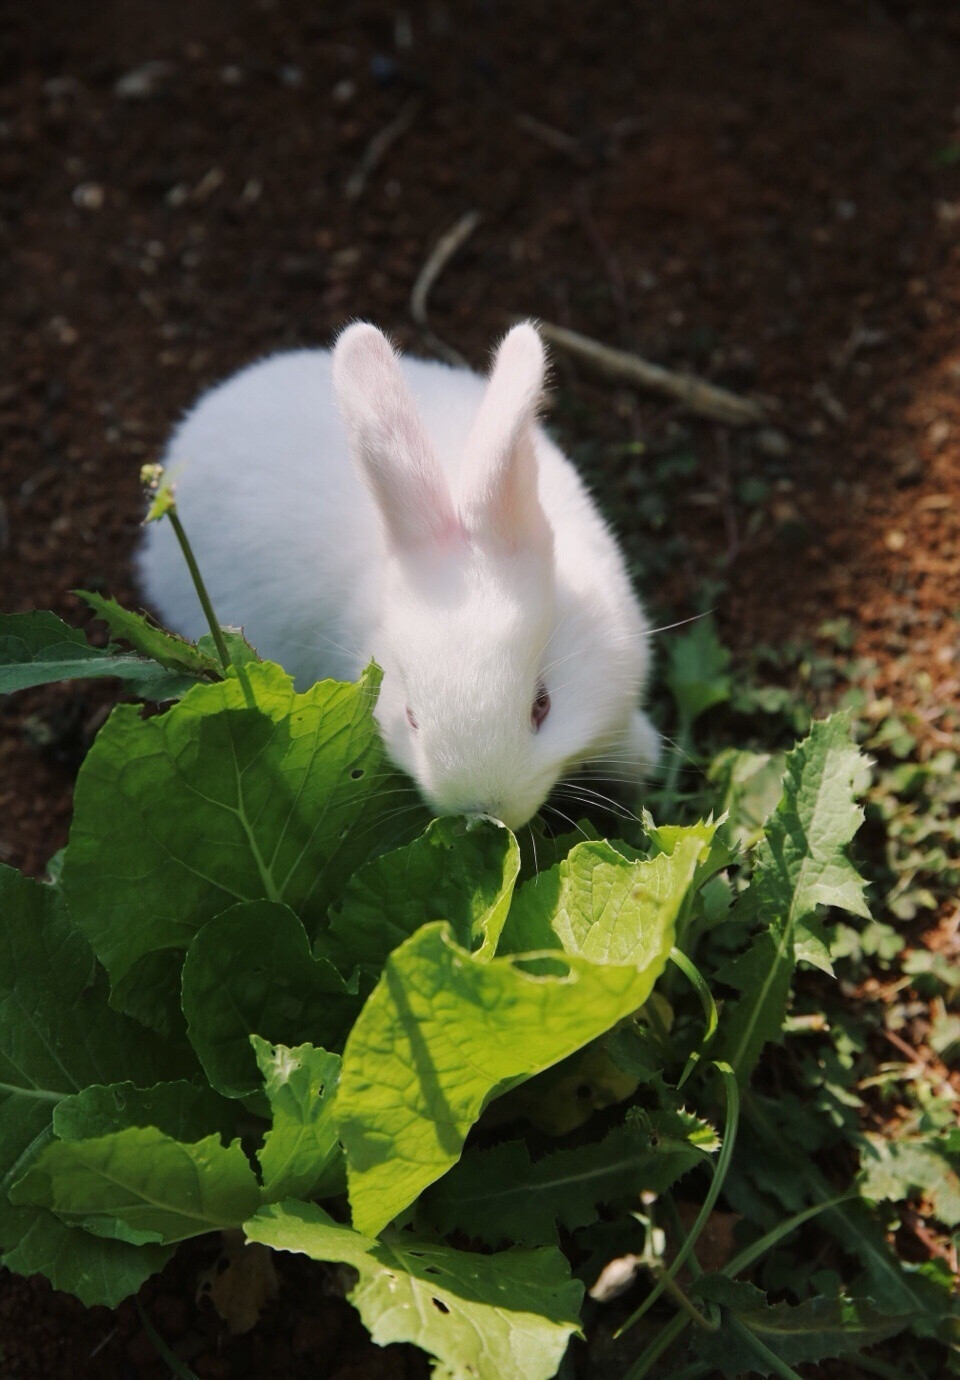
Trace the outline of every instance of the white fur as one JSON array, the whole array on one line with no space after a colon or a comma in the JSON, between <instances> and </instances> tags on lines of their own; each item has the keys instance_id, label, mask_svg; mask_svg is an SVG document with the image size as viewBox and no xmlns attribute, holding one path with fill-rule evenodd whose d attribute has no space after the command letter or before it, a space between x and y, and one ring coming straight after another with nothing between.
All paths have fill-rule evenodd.
<instances>
[{"instance_id":1,"label":"white fur","mask_svg":"<svg viewBox=\"0 0 960 1380\"><path fill-rule=\"evenodd\" d=\"M354 679L372 656L385 670L377 716L389 753L438 813L490 813L516 829L534 814L558 780L580 763L606 759L614 775L643 774L657 757L657 736L638 708L648 669L648 629L616 543L571 464L535 422L546 367L540 337L530 323L513 328L499 348L489 384L467 370L398 356L375 327L358 322L341 333L333 352L305 350L274 356L249 367L205 395L173 434L164 462L176 480L178 507L220 620L243 627L262 655L281 662L303 688L321 677ZM144 595L169 625L194 638L206 630L202 612L168 523L150 525L137 560ZM542 677L553 704L538 732L531 724L531 705Z\"/></svg>"}]
</instances>

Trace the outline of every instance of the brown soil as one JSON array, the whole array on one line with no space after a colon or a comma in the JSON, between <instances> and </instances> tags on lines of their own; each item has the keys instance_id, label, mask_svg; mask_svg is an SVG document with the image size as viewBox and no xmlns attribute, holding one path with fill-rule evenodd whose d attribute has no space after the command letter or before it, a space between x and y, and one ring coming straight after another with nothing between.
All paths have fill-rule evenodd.
<instances>
[{"instance_id":1,"label":"brown soil","mask_svg":"<svg viewBox=\"0 0 960 1380\"><path fill-rule=\"evenodd\" d=\"M949 727L958 688L960 581L960 11L952 0L689 0L682 5L530 2L502 11L480 4L290 6L271 0L195 0L163 6L7 0L0 13L0 609L52 608L77 619L76 586L132 597L128 560L141 510L137 469L156 453L172 420L202 388L260 352L327 340L350 316L372 317L409 347L423 347L407 310L411 287L436 238L469 209L483 221L439 282L430 303L434 329L478 366L511 314L531 313L775 401L767 431L736 434L680 420L673 409L556 362L557 391L580 408L567 427L573 439L646 440L652 454L683 427L699 465L677 494L668 535L684 537L684 557L650 598L683 614L704 571L725 571L720 611L727 639L739 647L813 633L825 617L849 615L858 629L856 650L878 662L877 690L916 710L934 737ZM111 693L76 685L35 692L0 705L0 858L35 872L66 837L73 771ZM295 1288L240 1347L195 1311L195 1256L188 1253L146 1292L157 1322L202 1376L399 1375L407 1362L354 1343L296 1351ZM8 1276L0 1286L0 1355L9 1378L160 1375L129 1305L114 1318ZM344 191L366 148L414 94L421 105L354 201ZM757 474L770 482L759 509L743 510L737 485Z\"/></svg>"}]
</instances>

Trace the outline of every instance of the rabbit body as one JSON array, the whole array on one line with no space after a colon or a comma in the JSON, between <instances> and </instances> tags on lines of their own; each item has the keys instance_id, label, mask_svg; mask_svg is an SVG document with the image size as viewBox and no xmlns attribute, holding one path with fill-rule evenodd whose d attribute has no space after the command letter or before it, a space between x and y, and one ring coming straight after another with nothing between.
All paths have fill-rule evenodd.
<instances>
[{"instance_id":1,"label":"rabbit body","mask_svg":"<svg viewBox=\"0 0 960 1380\"><path fill-rule=\"evenodd\" d=\"M205 394L174 432L163 461L176 484L177 506L220 621L241 626L262 655L283 664L302 690L320 678L354 679L372 657L385 671L376 714L388 752L438 813L489 813L515 829L533 816L557 781L583 762L595 761L613 777L641 777L657 757L657 736L638 707L648 668L648 629L618 547L572 465L535 421L545 366L540 338L530 324L514 328L500 347L489 382L467 370L396 355L376 328L359 322L342 333L334 351L302 350L265 358ZM169 522L149 525L137 558L142 593L168 625L194 639L207 627Z\"/></svg>"}]
</instances>

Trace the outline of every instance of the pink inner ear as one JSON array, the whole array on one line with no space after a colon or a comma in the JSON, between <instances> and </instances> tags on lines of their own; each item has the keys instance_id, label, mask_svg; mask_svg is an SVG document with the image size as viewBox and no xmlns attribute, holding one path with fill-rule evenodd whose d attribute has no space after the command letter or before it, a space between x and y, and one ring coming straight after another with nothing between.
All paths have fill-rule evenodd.
<instances>
[{"instance_id":1,"label":"pink inner ear","mask_svg":"<svg viewBox=\"0 0 960 1380\"><path fill-rule=\"evenodd\" d=\"M446 551L457 544L468 541L468 534L465 528L460 513L452 512L444 515L443 521L436 535L436 540L439 546Z\"/></svg>"},{"instance_id":2,"label":"pink inner ear","mask_svg":"<svg viewBox=\"0 0 960 1380\"><path fill-rule=\"evenodd\" d=\"M460 525L444 475L435 456L394 351L384 336L372 326L360 322L344 331L334 351L334 380L354 459L373 498L390 544L401 551L450 541Z\"/></svg>"},{"instance_id":3,"label":"pink inner ear","mask_svg":"<svg viewBox=\"0 0 960 1380\"><path fill-rule=\"evenodd\" d=\"M532 430L532 421L524 419L511 431L506 429L485 439L487 446L486 454L479 451L468 456L465 467L473 466L473 473L466 476L466 489L461 502L462 524L471 537L495 541L506 553L515 554L525 550L545 550L549 545L553 536L539 499L538 484L538 465Z\"/></svg>"},{"instance_id":4,"label":"pink inner ear","mask_svg":"<svg viewBox=\"0 0 960 1380\"><path fill-rule=\"evenodd\" d=\"M534 435L537 406L545 366L542 344L533 326L526 324L513 328L499 348L490 380L466 446L461 483L460 508L464 525L472 537L492 539L510 552L542 547L550 541L550 530L538 496L538 467Z\"/></svg>"}]
</instances>

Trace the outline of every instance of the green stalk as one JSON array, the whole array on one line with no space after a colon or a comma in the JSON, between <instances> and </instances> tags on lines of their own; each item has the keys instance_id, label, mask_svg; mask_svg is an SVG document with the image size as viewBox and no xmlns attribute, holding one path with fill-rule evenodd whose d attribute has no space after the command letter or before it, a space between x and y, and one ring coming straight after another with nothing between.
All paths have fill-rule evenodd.
<instances>
[{"instance_id":1,"label":"green stalk","mask_svg":"<svg viewBox=\"0 0 960 1380\"><path fill-rule=\"evenodd\" d=\"M856 1193L851 1191L814 1205L799 1212L771 1230L728 1262L721 1272L732 1278L750 1267L783 1238L791 1233L804 1223L824 1211L857 1197Z\"/></svg>"},{"instance_id":2,"label":"green stalk","mask_svg":"<svg viewBox=\"0 0 960 1380\"><path fill-rule=\"evenodd\" d=\"M181 1361L175 1354L156 1330L138 1298L134 1297L134 1303L138 1313L145 1333L154 1346L158 1354L173 1374L183 1380L199 1380L194 1372Z\"/></svg>"},{"instance_id":3,"label":"green stalk","mask_svg":"<svg viewBox=\"0 0 960 1380\"><path fill-rule=\"evenodd\" d=\"M722 1146L707 1195L690 1232L671 1264L639 1307L614 1335L618 1337L647 1313L688 1259L719 1197L733 1154L739 1118L739 1090L734 1072L725 1061L713 1061L723 1078L727 1113Z\"/></svg>"},{"instance_id":4,"label":"green stalk","mask_svg":"<svg viewBox=\"0 0 960 1380\"><path fill-rule=\"evenodd\" d=\"M668 1295L677 1305L689 1320L705 1331L712 1333L719 1330L720 1322L709 1318L700 1311L673 1279L667 1279L665 1283L665 1290Z\"/></svg>"},{"instance_id":5,"label":"green stalk","mask_svg":"<svg viewBox=\"0 0 960 1380\"><path fill-rule=\"evenodd\" d=\"M718 1018L716 1003L703 976L689 958L675 946L671 950L669 957L673 963L688 979L700 999L706 1021L706 1028L703 1040L699 1048L691 1051L684 1070L677 1085L678 1090L684 1085L697 1063L703 1056L717 1028Z\"/></svg>"},{"instance_id":6,"label":"green stalk","mask_svg":"<svg viewBox=\"0 0 960 1380\"><path fill-rule=\"evenodd\" d=\"M690 1320L682 1313L677 1313L657 1334L624 1376L624 1380L644 1380L660 1357L685 1330Z\"/></svg>"},{"instance_id":7,"label":"green stalk","mask_svg":"<svg viewBox=\"0 0 960 1380\"><path fill-rule=\"evenodd\" d=\"M174 505L170 504L166 511L166 515L172 525L188 568L214 641L219 659L225 671L232 665L230 655L191 547Z\"/></svg>"}]
</instances>

